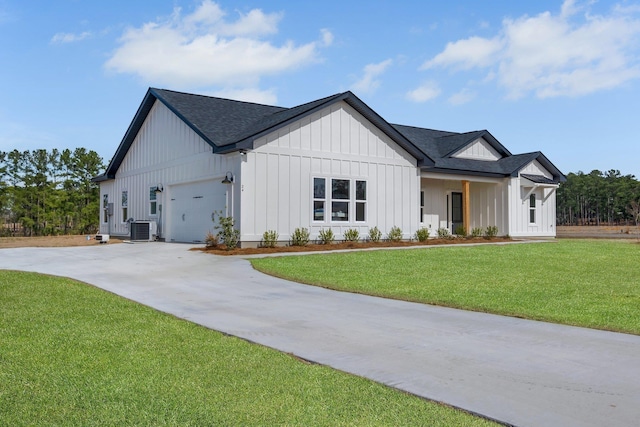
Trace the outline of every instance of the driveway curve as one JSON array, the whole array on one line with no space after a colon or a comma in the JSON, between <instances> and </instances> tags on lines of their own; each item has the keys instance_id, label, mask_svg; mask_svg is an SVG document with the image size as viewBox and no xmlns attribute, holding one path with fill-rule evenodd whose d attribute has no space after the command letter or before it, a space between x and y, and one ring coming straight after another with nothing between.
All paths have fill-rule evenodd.
<instances>
[{"instance_id":1,"label":"driveway curve","mask_svg":"<svg viewBox=\"0 0 640 427\"><path fill-rule=\"evenodd\" d=\"M640 336L599 331L378 298L327 290L270 277L253 270L246 259L207 255L180 244L144 243L68 248L24 248L0 250L0 269L23 270L70 277L199 324L379 382L429 399L446 403L511 425L522 426L640 426Z\"/></svg>"}]
</instances>

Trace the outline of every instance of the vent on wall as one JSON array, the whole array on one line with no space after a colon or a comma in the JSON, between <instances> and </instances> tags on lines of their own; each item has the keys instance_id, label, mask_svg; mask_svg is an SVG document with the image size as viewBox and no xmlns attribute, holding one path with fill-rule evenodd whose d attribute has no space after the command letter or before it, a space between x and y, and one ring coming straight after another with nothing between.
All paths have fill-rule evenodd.
<instances>
[{"instance_id":1,"label":"vent on wall","mask_svg":"<svg viewBox=\"0 0 640 427\"><path fill-rule=\"evenodd\" d=\"M152 241L156 240L157 236L157 225L155 221L134 221L130 223L130 237L131 241Z\"/></svg>"}]
</instances>

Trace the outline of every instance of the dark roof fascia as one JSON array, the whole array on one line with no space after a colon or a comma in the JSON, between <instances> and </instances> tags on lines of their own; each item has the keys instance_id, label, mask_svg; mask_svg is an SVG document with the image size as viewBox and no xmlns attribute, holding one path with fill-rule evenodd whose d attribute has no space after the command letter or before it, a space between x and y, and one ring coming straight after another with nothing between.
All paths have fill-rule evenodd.
<instances>
[{"instance_id":1,"label":"dark roof fascia","mask_svg":"<svg viewBox=\"0 0 640 427\"><path fill-rule=\"evenodd\" d=\"M448 174L455 175L459 175L478 176L496 178L504 178L508 176L500 173L488 172L474 171L457 169L453 169L433 167L421 167L421 172L436 173Z\"/></svg>"},{"instance_id":2,"label":"dark roof fascia","mask_svg":"<svg viewBox=\"0 0 640 427\"><path fill-rule=\"evenodd\" d=\"M394 127L350 91L344 92L344 101L361 114L410 154L418 160L418 166L431 166L435 165L435 161L416 146Z\"/></svg>"},{"instance_id":3,"label":"dark roof fascia","mask_svg":"<svg viewBox=\"0 0 640 427\"><path fill-rule=\"evenodd\" d=\"M177 116L190 128L206 142L211 146L213 151L215 151L216 145L196 126L190 121L177 109L170 103L158 92L153 88L148 89L153 95L157 99L161 102L171 111Z\"/></svg>"},{"instance_id":4,"label":"dark roof fascia","mask_svg":"<svg viewBox=\"0 0 640 427\"><path fill-rule=\"evenodd\" d=\"M512 155L509 150L496 139L489 131L485 129L486 130L467 132L471 137L465 142L455 149L448 153L442 157L449 157L461 150L468 145L473 142L481 138L485 139L496 151L504 157L508 157ZM449 136L444 136L441 138L446 138Z\"/></svg>"},{"instance_id":5,"label":"dark roof fascia","mask_svg":"<svg viewBox=\"0 0 640 427\"><path fill-rule=\"evenodd\" d=\"M533 159L527 162L512 172L511 177L517 177L520 171L529 163L534 160L538 161L539 163L553 175L553 180L556 182L566 182L566 176L540 151L529 153L528 154L535 155Z\"/></svg>"},{"instance_id":6,"label":"dark roof fascia","mask_svg":"<svg viewBox=\"0 0 640 427\"><path fill-rule=\"evenodd\" d=\"M324 102L312 106L310 109L304 109L298 114L286 119L232 144L214 148L214 152L222 154L245 149L253 149L254 141L272 132L308 116L337 102L343 101L352 107L415 158L417 159L419 165L433 165L436 163L418 148L351 92L349 91L327 98Z\"/></svg>"},{"instance_id":7,"label":"dark roof fascia","mask_svg":"<svg viewBox=\"0 0 640 427\"><path fill-rule=\"evenodd\" d=\"M150 88L147 92L124 136L120 144L103 175L96 177L94 182L100 182L115 178L116 173L133 142L155 102L157 98Z\"/></svg>"},{"instance_id":8,"label":"dark roof fascia","mask_svg":"<svg viewBox=\"0 0 640 427\"><path fill-rule=\"evenodd\" d=\"M300 113L277 122L262 129L235 142L221 146L214 147L214 153L225 154L235 151L253 149L255 140L260 138L296 121L300 120L335 102L343 94L338 94L336 95L325 98L325 101L319 104L312 106L315 101L308 103L311 106L307 109L302 108ZM292 109L302 107L307 104L303 104L296 107L292 107ZM285 113L290 109L274 114Z\"/></svg>"},{"instance_id":9,"label":"dark roof fascia","mask_svg":"<svg viewBox=\"0 0 640 427\"><path fill-rule=\"evenodd\" d=\"M114 179L116 177L110 177L106 175L106 172L102 174L95 177L91 179L91 182L98 183L110 180L110 179Z\"/></svg>"}]
</instances>

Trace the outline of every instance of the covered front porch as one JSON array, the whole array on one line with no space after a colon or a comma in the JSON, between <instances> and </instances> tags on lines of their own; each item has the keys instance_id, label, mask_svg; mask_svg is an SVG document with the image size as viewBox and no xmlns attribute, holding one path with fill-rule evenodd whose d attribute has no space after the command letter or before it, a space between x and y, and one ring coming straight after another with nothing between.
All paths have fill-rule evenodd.
<instances>
[{"instance_id":1,"label":"covered front porch","mask_svg":"<svg viewBox=\"0 0 640 427\"><path fill-rule=\"evenodd\" d=\"M420 226L429 229L432 236L436 235L439 229L446 229L452 234L470 234L474 228L480 228L484 230L489 226L497 226L499 235L505 235L509 233L507 216L508 212L507 187L508 179L487 177L426 173L422 173L420 181Z\"/></svg>"}]
</instances>

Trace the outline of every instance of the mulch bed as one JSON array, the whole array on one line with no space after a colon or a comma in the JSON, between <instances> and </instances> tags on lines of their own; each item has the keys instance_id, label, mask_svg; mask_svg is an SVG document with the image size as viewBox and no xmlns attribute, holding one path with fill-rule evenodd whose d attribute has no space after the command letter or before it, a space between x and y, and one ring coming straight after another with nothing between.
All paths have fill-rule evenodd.
<instances>
[{"instance_id":1,"label":"mulch bed","mask_svg":"<svg viewBox=\"0 0 640 427\"><path fill-rule=\"evenodd\" d=\"M210 254L230 256L231 255L244 255L267 254L295 252L316 252L355 249L379 248L412 247L451 244L478 243L491 243L512 241L511 238L496 237L492 239L476 238L429 239L425 242L412 241L410 242L404 241L400 242L382 241L376 243L370 242L339 242L331 244L309 244L305 246L280 246L273 248L238 248L231 250L226 250L225 245L209 248L194 248L194 250L199 250Z\"/></svg>"}]
</instances>

